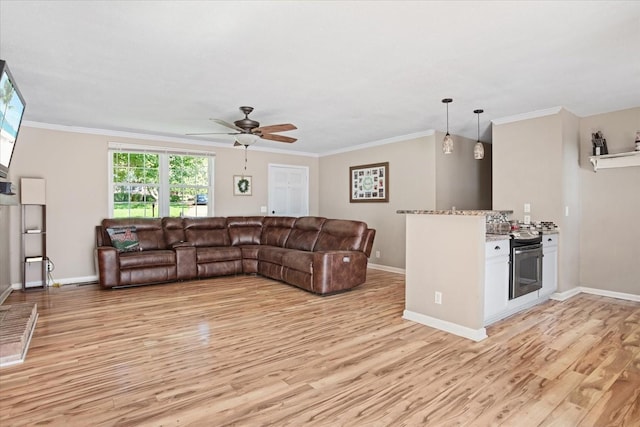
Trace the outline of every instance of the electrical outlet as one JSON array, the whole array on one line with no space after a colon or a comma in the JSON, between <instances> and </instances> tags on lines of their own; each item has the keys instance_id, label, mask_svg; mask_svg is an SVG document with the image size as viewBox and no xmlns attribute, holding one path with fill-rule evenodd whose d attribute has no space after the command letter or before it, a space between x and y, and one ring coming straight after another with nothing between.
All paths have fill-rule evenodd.
<instances>
[{"instance_id":1,"label":"electrical outlet","mask_svg":"<svg viewBox=\"0 0 640 427\"><path fill-rule=\"evenodd\" d=\"M568 217L569 215L569 206L565 206L565 216Z\"/></svg>"},{"instance_id":2,"label":"electrical outlet","mask_svg":"<svg viewBox=\"0 0 640 427\"><path fill-rule=\"evenodd\" d=\"M438 291L436 291L435 294L435 301L433 301L437 304L442 304L442 293Z\"/></svg>"},{"instance_id":3,"label":"electrical outlet","mask_svg":"<svg viewBox=\"0 0 640 427\"><path fill-rule=\"evenodd\" d=\"M524 206L524 212L526 213L530 213L531 211L531 205L529 203L525 203Z\"/></svg>"},{"instance_id":4,"label":"electrical outlet","mask_svg":"<svg viewBox=\"0 0 640 427\"><path fill-rule=\"evenodd\" d=\"M378 249L375 253L376 258L380 258L381 255L379 250Z\"/></svg>"},{"instance_id":5,"label":"electrical outlet","mask_svg":"<svg viewBox=\"0 0 640 427\"><path fill-rule=\"evenodd\" d=\"M530 224L531 222L531 217L529 215L525 215L524 218L524 224Z\"/></svg>"}]
</instances>

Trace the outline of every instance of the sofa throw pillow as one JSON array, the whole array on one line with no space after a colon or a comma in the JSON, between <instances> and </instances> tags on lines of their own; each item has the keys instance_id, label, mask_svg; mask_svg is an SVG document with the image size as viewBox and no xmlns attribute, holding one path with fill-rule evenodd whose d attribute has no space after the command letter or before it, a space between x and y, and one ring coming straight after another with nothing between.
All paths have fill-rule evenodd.
<instances>
[{"instance_id":1,"label":"sofa throw pillow","mask_svg":"<svg viewBox=\"0 0 640 427\"><path fill-rule=\"evenodd\" d=\"M138 238L136 228L135 226L129 226L125 227L121 227L107 228L107 233L109 234L112 244L117 250L119 252L127 252L140 251L141 249Z\"/></svg>"}]
</instances>

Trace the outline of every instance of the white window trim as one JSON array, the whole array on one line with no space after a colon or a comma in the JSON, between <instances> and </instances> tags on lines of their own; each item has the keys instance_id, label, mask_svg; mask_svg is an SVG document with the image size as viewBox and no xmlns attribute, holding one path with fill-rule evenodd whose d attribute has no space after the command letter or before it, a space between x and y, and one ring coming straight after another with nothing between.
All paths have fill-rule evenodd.
<instances>
[{"instance_id":1,"label":"white window trim","mask_svg":"<svg viewBox=\"0 0 640 427\"><path fill-rule=\"evenodd\" d=\"M108 180L107 184L108 204L108 209L106 217L109 218L113 215L114 206L113 195L113 152L118 151L160 154L160 190L158 208L158 214L160 218L169 216L169 206L162 201L169 200L169 186L163 184L168 182L168 155L176 155L201 156L208 157L209 166L209 173L208 192L209 202L207 206L207 216L214 216L215 205L214 201L215 197L214 189L215 163L216 152L200 150L195 150L171 147L153 146L115 142L109 142L107 159L108 163Z\"/></svg>"}]
</instances>

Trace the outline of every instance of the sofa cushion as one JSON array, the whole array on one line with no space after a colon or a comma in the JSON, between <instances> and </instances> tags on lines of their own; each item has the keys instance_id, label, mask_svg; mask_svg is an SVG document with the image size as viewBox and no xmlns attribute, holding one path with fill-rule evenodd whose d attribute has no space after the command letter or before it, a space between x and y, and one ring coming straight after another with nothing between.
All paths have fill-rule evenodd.
<instances>
[{"instance_id":1,"label":"sofa cushion","mask_svg":"<svg viewBox=\"0 0 640 427\"><path fill-rule=\"evenodd\" d=\"M118 227L135 226L138 239L141 250L152 250L165 249L167 248L164 237L164 232L162 228L161 218L113 218L111 219L104 219L102 222L103 229ZM108 242L112 244L111 240Z\"/></svg>"},{"instance_id":2,"label":"sofa cushion","mask_svg":"<svg viewBox=\"0 0 640 427\"><path fill-rule=\"evenodd\" d=\"M295 250L290 250L284 254L282 258L282 264L284 268L288 268L310 274L313 272L313 268L314 252L303 251Z\"/></svg>"},{"instance_id":3,"label":"sofa cushion","mask_svg":"<svg viewBox=\"0 0 640 427\"><path fill-rule=\"evenodd\" d=\"M329 219L323 225L313 251L342 250L362 250L365 242L367 227L364 222L347 220Z\"/></svg>"},{"instance_id":4,"label":"sofa cushion","mask_svg":"<svg viewBox=\"0 0 640 427\"><path fill-rule=\"evenodd\" d=\"M148 251L120 253L119 262L121 269L140 268L145 268L157 266L176 265L176 259L175 252L171 250L150 250Z\"/></svg>"},{"instance_id":5,"label":"sofa cushion","mask_svg":"<svg viewBox=\"0 0 640 427\"><path fill-rule=\"evenodd\" d=\"M203 217L199 218L184 218L183 221L185 232L185 237L186 241L193 242L196 247L200 247L204 246L208 247L217 246L230 246L230 241L228 231L226 224L226 218L222 217Z\"/></svg>"},{"instance_id":6,"label":"sofa cushion","mask_svg":"<svg viewBox=\"0 0 640 427\"><path fill-rule=\"evenodd\" d=\"M141 251L135 226L127 226L125 227L112 227L106 229L113 246L119 252L130 252Z\"/></svg>"},{"instance_id":7,"label":"sofa cushion","mask_svg":"<svg viewBox=\"0 0 640 427\"><path fill-rule=\"evenodd\" d=\"M162 220L162 225L164 232L165 240L167 247L171 247L177 243L182 242L186 240L183 224L183 219L179 217L163 217Z\"/></svg>"},{"instance_id":8,"label":"sofa cushion","mask_svg":"<svg viewBox=\"0 0 640 427\"><path fill-rule=\"evenodd\" d=\"M196 251L196 263L199 264L214 262L242 260L242 255L240 247L199 247Z\"/></svg>"},{"instance_id":9,"label":"sofa cushion","mask_svg":"<svg viewBox=\"0 0 640 427\"><path fill-rule=\"evenodd\" d=\"M289 235L285 244L285 248L309 251L313 250L321 228L326 219L322 217L301 217L296 220L294 226Z\"/></svg>"},{"instance_id":10,"label":"sofa cushion","mask_svg":"<svg viewBox=\"0 0 640 427\"><path fill-rule=\"evenodd\" d=\"M263 226L260 244L279 247L284 247L288 237L297 218L291 217L265 217L263 221Z\"/></svg>"},{"instance_id":11,"label":"sofa cushion","mask_svg":"<svg viewBox=\"0 0 640 427\"><path fill-rule=\"evenodd\" d=\"M263 246L259 249L258 256L258 260L275 264L282 265L282 260L285 254L289 253L291 251L288 249L271 246Z\"/></svg>"},{"instance_id":12,"label":"sofa cushion","mask_svg":"<svg viewBox=\"0 0 640 427\"><path fill-rule=\"evenodd\" d=\"M227 217L227 224L230 240L232 246L245 245L255 245L260 244L262 229L263 217Z\"/></svg>"}]
</instances>

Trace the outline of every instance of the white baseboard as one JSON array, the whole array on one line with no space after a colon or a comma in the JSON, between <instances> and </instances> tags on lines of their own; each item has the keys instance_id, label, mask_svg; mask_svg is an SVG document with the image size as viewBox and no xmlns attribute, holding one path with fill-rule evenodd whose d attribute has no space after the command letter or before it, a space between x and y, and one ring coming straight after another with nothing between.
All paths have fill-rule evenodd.
<instances>
[{"instance_id":1,"label":"white baseboard","mask_svg":"<svg viewBox=\"0 0 640 427\"><path fill-rule=\"evenodd\" d=\"M0 305L3 303L10 294L12 292L13 288L12 286L8 286L0 295Z\"/></svg>"},{"instance_id":2,"label":"white baseboard","mask_svg":"<svg viewBox=\"0 0 640 427\"><path fill-rule=\"evenodd\" d=\"M49 282L48 285L50 288L55 283L62 285L69 285L86 283L97 282L99 277L96 274L91 276L84 276L69 278L56 279L55 282ZM16 290L22 290L22 283L14 283L10 286Z\"/></svg>"},{"instance_id":3,"label":"white baseboard","mask_svg":"<svg viewBox=\"0 0 640 427\"><path fill-rule=\"evenodd\" d=\"M406 273L405 269L398 268L389 266L368 263L368 268L385 271L389 272L402 274L406 274Z\"/></svg>"},{"instance_id":4,"label":"white baseboard","mask_svg":"<svg viewBox=\"0 0 640 427\"><path fill-rule=\"evenodd\" d=\"M588 287L580 286L580 290L585 293L590 294L602 296L614 298L626 300L640 302L640 295L636 294L623 293L619 292L597 289Z\"/></svg>"},{"instance_id":5,"label":"white baseboard","mask_svg":"<svg viewBox=\"0 0 640 427\"><path fill-rule=\"evenodd\" d=\"M551 293L550 299L558 301L564 301L572 297L581 293L580 287L576 287L567 291L561 292L556 292L552 294Z\"/></svg>"},{"instance_id":6,"label":"white baseboard","mask_svg":"<svg viewBox=\"0 0 640 427\"><path fill-rule=\"evenodd\" d=\"M551 295L551 299L559 301L564 301L580 293L584 293L607 297L631 301L640 302L640 295L619 292L599 289L582 286L579 286L574 288L567 291L561 292L557 292Z\"/></svg>"},{"instance_id":7,"label":"white baseboard","mask_svg":"<svg viewBox=\"0 0 640 427\"><path fill-rule=\"evenodd\" d=\"M479 329L473 329L453 323L422 314L407 310L404 310L403 315L404 319L412 321L459 336L472 340L477 342L487 338L486 330L484 327Z\"/></svg>"}]
</instances>

